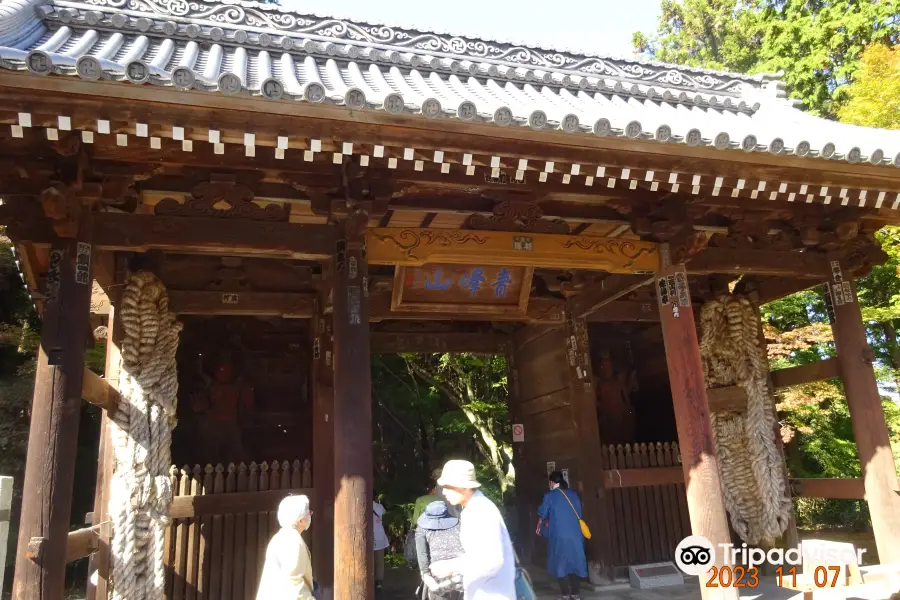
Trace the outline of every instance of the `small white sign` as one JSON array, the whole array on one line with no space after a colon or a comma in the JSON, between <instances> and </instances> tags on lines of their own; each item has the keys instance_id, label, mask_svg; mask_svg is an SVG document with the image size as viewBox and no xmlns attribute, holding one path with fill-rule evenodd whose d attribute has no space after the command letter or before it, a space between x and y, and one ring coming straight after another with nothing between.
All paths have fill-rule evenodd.
<instances>
[{"instance_id":1,"label":"small white sign","mask_svg":"<svg viewBox=\"0 0 900 600\"><path fill-rule=\"evenodd\" d=\"M524 425L520 424L514 424L512 428L513 436L513 442L524 442L525 437L524 434Z\"/></svg>"},{"instance_id":2,"label":"small white sign","mask_svg":"<svg viewBox=\"0 0 900 600\"><path fill-rule=\"evenodd\" d=\"M569 470L567 469L562 469L561 471L563 478L570 487L571 483L569 480Z\"/></svg>"}]
</instances>

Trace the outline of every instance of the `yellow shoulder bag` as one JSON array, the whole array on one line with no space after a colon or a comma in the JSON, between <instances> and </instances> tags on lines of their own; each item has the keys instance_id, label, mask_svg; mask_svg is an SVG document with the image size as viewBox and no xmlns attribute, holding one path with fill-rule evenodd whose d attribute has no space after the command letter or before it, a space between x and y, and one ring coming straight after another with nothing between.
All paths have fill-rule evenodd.
<instances>
[{"instance_id":1,"label":"yellow shoulder bag","mask_svg":"<svg viewBox=\"0 0 900 600\"><path fill-rule=\"evenodd\" d=\"M566 500L569 504L578 519L583 536L587 539L591 539L591 532L587 524L578 514L573 505L561 488L557 488L562 494Z\"/></svg>"}]
</instances>

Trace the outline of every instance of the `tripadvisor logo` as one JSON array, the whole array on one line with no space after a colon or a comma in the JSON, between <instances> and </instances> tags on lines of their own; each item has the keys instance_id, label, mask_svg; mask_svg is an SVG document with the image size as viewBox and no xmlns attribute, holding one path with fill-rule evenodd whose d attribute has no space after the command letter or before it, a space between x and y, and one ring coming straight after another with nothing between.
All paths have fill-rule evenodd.
<instances>
[{"instance_id":1,"label":"tripadvisor logo","mask_svg":"<svg viewBox=\"0 0 900 600\"><path fill-rule=\"evenodd\" d=\"M715 561L715 550L712 544L704 536L690 536L683 539L676 548L675 553L675 560L676 564L681 571L687 575L694 576L699 576L707 572L709 568Z\"/></svg>"}]
</instances>

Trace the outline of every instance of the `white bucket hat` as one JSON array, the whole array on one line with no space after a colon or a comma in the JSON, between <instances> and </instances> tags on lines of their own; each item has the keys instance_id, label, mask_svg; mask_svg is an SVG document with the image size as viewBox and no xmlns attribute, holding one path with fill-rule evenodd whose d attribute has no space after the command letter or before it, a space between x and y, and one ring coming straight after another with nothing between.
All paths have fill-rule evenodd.
<instances>
[{"instance_id":1,"label":"white bucket hat","mask_svg":"<svg viewBox=\"0 0 900 600\"><path fill-rule=\"evenodd\" d=\"M439 486L467 489L475 489L482 486L476 479L475 469L473 463L462 460L450 460L444 466L440 477L437 482Z\"/></svg>"}]
</instances>

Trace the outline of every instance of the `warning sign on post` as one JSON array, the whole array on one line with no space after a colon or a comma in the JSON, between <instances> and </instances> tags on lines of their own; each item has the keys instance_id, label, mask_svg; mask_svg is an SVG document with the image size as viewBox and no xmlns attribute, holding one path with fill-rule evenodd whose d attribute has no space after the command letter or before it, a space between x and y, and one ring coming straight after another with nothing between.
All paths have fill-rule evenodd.
<instances>
[{"instance_id":1,"label":"warning sign on post","mask_svg":"<svg viewBox=\"0 0 900 600\"><path fill-rule=\"evenodd\" d=\"M520 424L514 424L512 428L513 434L513 442L524 442L524 425Z\"/></svg>"}]
</instances>

